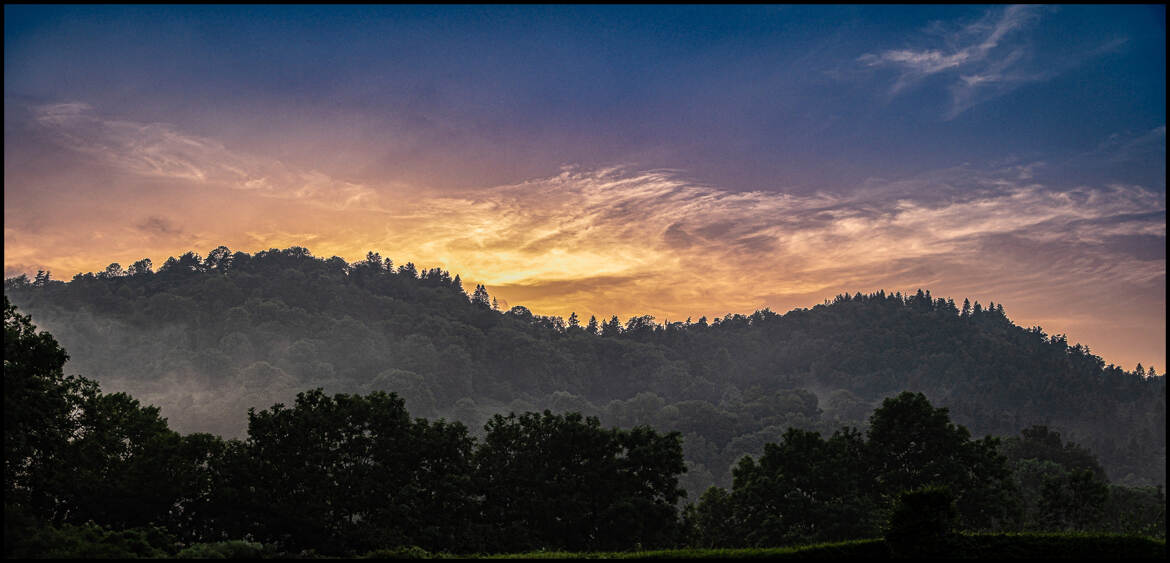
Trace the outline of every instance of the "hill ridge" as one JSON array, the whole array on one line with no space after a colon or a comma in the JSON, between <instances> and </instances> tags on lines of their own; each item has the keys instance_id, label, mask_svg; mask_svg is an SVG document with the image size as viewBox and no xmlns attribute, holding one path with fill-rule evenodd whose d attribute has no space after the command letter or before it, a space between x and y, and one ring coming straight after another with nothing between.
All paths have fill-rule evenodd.
<instances>
[{"instance_id":1,"label":"hill ridge","mask_svg":"<svg viewBox=\"0 0 1170 563\"><path fill-rule=\"evenodd\" d=\"M647 424L684 433L689 465L688 489L730 480L729 468L740 455L754 453L790 425L828 433L839 424L865 425L864 415L882 396L906 390L921 391L977 434L1013 435L1032 424L1048 424L1097 453L1113 480L1133 484L1165 483L1165 377L1108 366L1085 346L1010 322L1001 304L961 306L920 289L916 294L842 294L824 304L779 314L767 309L696 322L656 323L650 316L598 319L594 336L587 321L535 315L522 306L496 312L483 285L468 294L459 277L437 268L422 269L371 254L352 265L337 257L321 260L300 246L248 254L219 247L203 258L193 252L167 260L157 273L141 260L126 271L115 265L98 274L79 274L66 284L46 275L5 280L5 291L16 305L55 335L73 357L70 369L158 405L176 428L240 435L247 406L264 408L309 387L323 387L332 392L398 391L413 413L461 419L474 429L499 410L578 410L618 425Z\"/></svg>"}]
</instances>

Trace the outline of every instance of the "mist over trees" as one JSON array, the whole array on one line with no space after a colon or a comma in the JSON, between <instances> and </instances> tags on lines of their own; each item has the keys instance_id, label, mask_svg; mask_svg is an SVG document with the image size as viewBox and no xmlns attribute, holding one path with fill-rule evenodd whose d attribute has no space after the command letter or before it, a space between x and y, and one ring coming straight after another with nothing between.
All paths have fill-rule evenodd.
<instances>
[{"instance_id":1,"label":"mist over trees","mask_svg":"<svg viewBox=\"0 0 1170 563\"><path fill-rule=\"evenodd\" d=\"M5 299L5 520L6 556L45 556L46 552L27 536L92 524L112 530L158 530L185 544L247 538L270 545L285 553L357 554L400 545L459 552L528 550L549 547L563 549L624 549L634 545L669 546L684 540L678 514L678 475L684 471L679 434L660 434L651 428L603 429L596 418L547 412L493 417L478 444L461 423L412 418L396 394L326 395L319 388L298 394L292 408L279 403L263 411L249 410L247 440L228 440L202 433L182 435L169 429L155 407L143 406L125 393L103 394L97 384L82 377L63 375L66 354L48 333L40 332Z\"/></svg>"},{"instance_id":2,"label":"mist over trees","mask_svg":"<svg viewBox=\"0 0 1170 563\"><path fill-rule=\"evenodd\" d=\"M106 394L90 379L63 374L67 355L50 334L39 331L4 298L5 557L203 557L418 555L420 549L458 553L531 551L536 549L615 550L680 546L774 546L883 535L893 554L948 548L953 529L996 532L1022 530L1103 531L1165 536L1165 498L1162 490L1107 485L1095 456L1042 425L1002 442L991 436L976 440L919 392L887 397L871 415L866 433L844 426L825 441L820 434L789 427L778 443L767 442L758 460L746 455L736 466L731 491L711 486L697 503L680 507L679 475L686 471L680 434L638 425L632 429L604 428L597 418L546 411L492 416L479 440L462 424L411 417L395 393L325 394L320 388L297 394L295 404L248 411L247 439L240 441L199 433L182 435L170 429L157 410L123 393Z\"/></svg>"},{"instance_id":3,"label":"mist over trees","mask_svg":"<svg viewBox=\"0 0 1170 563\"><path fill-rule=\"evenodd\" d=\"M914 294L842 295L823 305L779 314L766 310L714 319L657 322L653 317L568 319L535 315L522 306L496 311L487 287L464 288L458 274L394 262L373 252L352 265L337 257L322 259L299 247L248 254L219 247L203 257L191 252L168 260L155 271L148 259L59 282L46 273L5 281L5 294L71 351L71 369L156 407L175 430L243 437L249 409L291 402L299 391L319 387L330 393L396 392L413 415L462 421L475 437L496 413L534 411L579 412L615 427L647 426L681 433L687 471L680 481L693 501L711 485L732 486L737 462L745 455L758 455L791 427L828 436L844 425L866 429L869 415L884 399L906 390L919 392L976 435L1012 436L1035 425L1045 426L1097 454L1106 477L1117 484L1150 485L1165 483L1165 377L1143 367L1141 373L1106 364L1082 345L1070 345L1064 337L1012 324L1001 305L964 302L961 306L921 290Z\"/></svg>"}]
</instances>

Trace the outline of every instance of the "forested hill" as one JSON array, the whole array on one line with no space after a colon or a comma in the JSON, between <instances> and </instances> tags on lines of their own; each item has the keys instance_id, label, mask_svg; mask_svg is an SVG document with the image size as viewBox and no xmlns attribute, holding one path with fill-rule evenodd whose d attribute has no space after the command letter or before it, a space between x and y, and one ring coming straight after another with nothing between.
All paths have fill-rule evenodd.
<instances>
[{"instance_id":1,"label":"forested hill","mask_svg":"<svg viewBox=\"0 0 1170 563\"><path fill-rule=\"evenodd\" d=\"M248 254L219 247L205 258L193 253L169 260L155 272L147 259L124 270L116 263L97 275L81 273L65 284L44 275L6 279L5 294L40 327L51 332L72 357L66 371L98 380L106 391L127 391L145 403L158 405L174 429L242 436L248 408L291 402L296 392L320 386L330 393L398 392L414 416L458 418L476 430L492 413L549 409L598 415L608 425L650 424L661 431L682 431L689 470L682 482L693 494L713 483L729 484L731 465L744 454L758 455L766 442L776 442L788 426L829 432L845 424L861 427L882 398L907 390L920 391L976 435L1013 435L1034 424L1044 424L1097 453L1111 480L1132 485L1165 483L1165 376L1110 367L1084 347L1011 323L1000 305L960 304L925 293L839 296L833 302L780 315L768 310L707 321L661 324L650 317L592 320L535 316L522 306L498 312L484 287L465 292L458 278L438 269L421 270L370 254L366 261L348 264L341 258L318 259L301 247Z\"/></svg>"}]
</instances>

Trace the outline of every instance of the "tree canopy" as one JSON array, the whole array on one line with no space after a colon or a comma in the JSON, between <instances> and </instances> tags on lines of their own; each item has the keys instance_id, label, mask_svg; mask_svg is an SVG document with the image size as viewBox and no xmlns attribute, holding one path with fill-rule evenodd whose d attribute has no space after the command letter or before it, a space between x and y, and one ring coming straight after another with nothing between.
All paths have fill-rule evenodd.
<instances>
[{"instance_id":1,"label":"tree canopy","mask_svg":"<svg viewBox=\"0 0 1170 563\"><path fill-rule=\"evenodd\" d=\"M624 321L598 310L584 323L536 314L521 305L500 311L483 283L465 290L459 276L407 262L400 266L376 251L352 265L339 257L317 258L301 246L246 254L218 246L203 257L190 251L156 270L138 262L119 276L79 275L66 284L47 274L6 280L4 293L69 348L71 369L156 407L175 430L243 438L247 431L246 409L293 402L298 391L319 387L330 393L361 395L380 390L395 391L415 415L461 421L477 437L492 414L513 411L577 411L612 426L646 425L682 434L688 471L679 479L692 500L713 484L729 487L739 458L761 453L764 443L777 440L789 426L829 435L842 426L868 427L868 415L886 398L906 390L920 392L974 434L1009 436L1034 425L1045 425L1095 452L1107 477L1121 484L1151 486L1165 483L1165 376L1107 365L1084 346L1070 344L1064 336L1013 325L1000 304L960 307L927 291L842 295L813 308L681 321L638 315Z\"/></svg>"},{"instance_id":2,"label":"tree canopy","mask_svg":"<svg viewBox=\"0 0 1170 563\"><path fill-rule=\"evenodd\" d=\"M1105 484L1094 472L1096 457L1043 427L1030 428L1001 446L995 438L976 439L918 392L889 397L871 414L868 432L843 427L826 440L817 432L788 427L778 443L763 435L762 456L739 461L730 493L714 486L680 515L680 476L687 472L683 435L639 425L627 429L603 427L599 419L578 413L526 412L492 416L479 440L460 423L413 418L395 393L326 394L320 388L298 393L292 408L279 403L260 411L250 410L247 440L228 440L202 433L182 435L170 429L158 410L125 393L105 393L85 378L63 375L65 350L5 303L5 388L25 404L6 403L6 415L5 516L5 556L207 556L412 554L418 551L615 550L686 545L779 545L871 536L884 529L892 547L915 547L919 516L933 514L925 522L970 530L1110 530L1164 535L1165 503L1163 492ZM772 397L789 408L808 408L808 397L798 392ZM764 403L749 407L758 417L775 413ZM31 421L44 416L48 432ZM657 404L654 396L639 396L642 403Z\"/></svg>"}]
</instances>

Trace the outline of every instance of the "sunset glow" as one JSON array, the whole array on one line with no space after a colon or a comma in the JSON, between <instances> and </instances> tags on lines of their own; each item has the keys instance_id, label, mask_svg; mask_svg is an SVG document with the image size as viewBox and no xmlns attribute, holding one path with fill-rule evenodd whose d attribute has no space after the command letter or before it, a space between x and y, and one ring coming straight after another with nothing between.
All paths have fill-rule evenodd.
<instances>
[{"instance_id":1,"label":"sunset glow","mask_svg":"<svg viewBox=\"0 0 1170 563\"><path fill-rule=\"evenodd\" d=\"M504 306L524 305L536 314L607 318L651 314L660 322L813 306L840 293L928 289L936 296L1001 303L1014 323L1067 334L1110 362L1131 368L1138 362L1165 370L1165 7L831 8L839 28L821 32L805 18L812 7L668 9L660 22L651 10L613 7L272 9L271 18L254 18L254 8L5 7L5 277L49 269L57 280L149 257L156 266L191 249L202 254L222 244L238 252L304 246L316 256L361 260L367 253L461 274L465 289L482 282ZM248 49L261 39L290 38L288 52ZM313 41L297 36L314 21Z\"/></svg>"}]
</instances>

